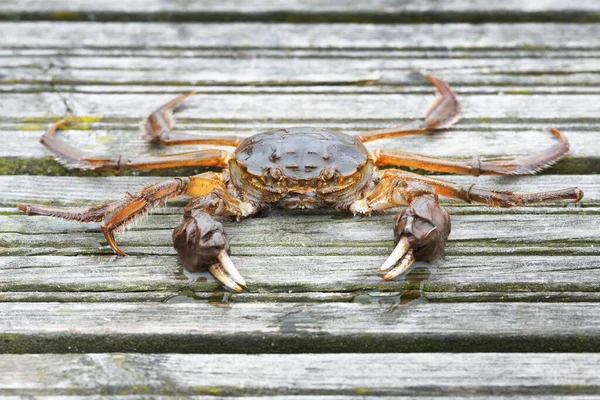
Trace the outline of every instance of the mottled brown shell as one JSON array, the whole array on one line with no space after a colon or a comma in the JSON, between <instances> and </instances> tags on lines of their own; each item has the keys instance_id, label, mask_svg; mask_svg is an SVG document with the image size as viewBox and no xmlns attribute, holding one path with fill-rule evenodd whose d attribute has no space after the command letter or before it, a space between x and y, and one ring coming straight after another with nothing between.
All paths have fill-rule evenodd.
<instances>
[{"instance_id":1,"label":"mottled brown shell","mask_svg":"<svg viewBox=\"0 0 600 400\"><path fill-rule=\"evenodd\" d=\"M262 176L266 173L276 177L280 174L282 179L289 178L296 180L310 180L320 177L331 178L335 173L344 178L353 175L368 160L368 152L362 142L354 137L344 133L309 127L297 127L289 129L283 129L257 134L246 139L240 144L235 152L235 157L238 163L248 172L253 175Z\"/></svg>"}]
</instances>

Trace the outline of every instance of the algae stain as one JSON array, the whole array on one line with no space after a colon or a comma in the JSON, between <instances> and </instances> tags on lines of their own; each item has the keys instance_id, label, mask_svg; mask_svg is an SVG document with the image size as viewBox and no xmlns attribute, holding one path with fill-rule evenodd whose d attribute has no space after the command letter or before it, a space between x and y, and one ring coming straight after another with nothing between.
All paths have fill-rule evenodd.
<instances>
[{"instance_id":1,"label":"algae stain","mask_svg":"<svg viewBox=\"0 0 600 400\"><path fill-rule=\"evenodd\" d=\"M150 390L148 386L146 385L134 385L131 387L132 393L137 394L145 394L149 393Z\"/></svg>"},{"instance_id":2,"label":"algae stain","mask_svg":"<svg viewBox=\"0 0 600 400\"><path fill-rule=\"evenodd\" d=\"M72 121L83 123L94 123L101 122L103 118L103 116L102 115L98 115L94 116L95 115L90 115L88 116L76 116L71 118Z\"/></svg>"},{"instance_id":3,"label":"algae stain","mask_svg":"<svg viewBox=\"0 0 600 400\"><path fill-rule=\"evenodd\" d=\"M108 135L103 135L96 137L96 142L100 144L105 144L115 140L116 136L114 135L106 134Z\"/></svg>"},{"instance_id":4,"label":"algae stain","mask_svg":"<svg viewBox=\"0 0 600 400\"><path fill-rule=\"evenodd\" d=\"M72 121L78 123L95 123L100 122L104 119L102 115L84 115L82 116L77 116L67 117ZM48 117L26 117L22 119L22 122L27 123L41 123L56 122L66 117L54 116L50 116Z\"/></svg>"},{"instance_id":5,"label":"algae stain","mask_svg":"<svg viewBox=\"0 0 600 400\"><path fill-rule=\"evenodd\" d=\"M17 128L17 130L24 131L42 131L46 128L44 126L36 124L22 124L24 125L19 125Z\"/></svg>"},{"instance_id":6,"label":"algae stain","mask_svg":"<svg viewBox=\"0 0 600 400\"><path fill-rule=\"evenodd\" d=\"M82 19L79 13L73 11L67 10L56 10L53 14L52 16L54 20L63 21L75 21L80 20Z\"/></svg>"},{"instance_id":7,"label":"algae stain","mask_svg":"<svg viewBox=\"0 0 600 400\"><path fill-rule=\"evenodd\" d=\"M124 365L127 360L127 356L123 354L114 354L110 356L115 365L120 368L124 368Z\"/></svg>"},{"instance_id":8,"label":"algae stain","mask_svg":"<svg viewBox=\"0 0 600 400\"><path fill-rule=\"evenodd\" d=\"M18 335L17 334L13 334L5 333L4 334L0 334L0 341L11 342L9 341L14 341L18 339Z\"/></svg>"},{"instance_id":9,"label":"algae stain","mask_svg":"<svg viewBox=\"0 0 600 400\"><path fill-rule=\"evenodd\" d=\"M224 389L217 387L196 387L193 391L199 394L220 395L224 393Z\"/></svg>"},{"instance_id":10,"label":"algae stain","mask_svg":"<svg viewBox=\"0 0 600 400\"><path fill-rule=\"evenodd\" d=\"M535 91L533 90L507 90L506 89L505 94L516 95L531 95L535 93Z\"/></svg>"}]
</instances>

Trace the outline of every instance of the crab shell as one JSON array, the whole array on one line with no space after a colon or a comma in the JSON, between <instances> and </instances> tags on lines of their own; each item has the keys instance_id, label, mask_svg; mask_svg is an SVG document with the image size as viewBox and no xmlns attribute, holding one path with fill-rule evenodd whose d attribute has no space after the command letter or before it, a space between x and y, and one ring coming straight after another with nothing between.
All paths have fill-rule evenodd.
<instances>
[{"instance_id":1,"label":"crab shell","mask_svg":"<svg viewBox=\"0 0 600 400\"><path fill-rule=\"evenodd\" d=\"M229 163L232 181L235 187L247 194L250 199L259 202L276 203L283 208L316 208L333 203L344 204L355 199L370 184L373 173L373 163L367 150L360 140L345 133L308 127L300 127L260 133L247 138L239 145Z\"/></svg>"}]
</instances>

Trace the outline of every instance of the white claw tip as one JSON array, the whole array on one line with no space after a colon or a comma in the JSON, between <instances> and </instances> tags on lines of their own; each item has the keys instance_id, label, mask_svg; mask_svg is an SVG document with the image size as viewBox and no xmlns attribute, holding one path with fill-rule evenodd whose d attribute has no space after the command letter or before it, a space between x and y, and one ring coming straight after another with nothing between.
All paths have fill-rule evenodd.
<instances>
[{"instance_id":1,"label":"white claw tip","mask_svg":"<svg viewBox=\"0 0 600 400\"><path fill-rule=\"evenodd\" d=\"M246 283L244 279L234 265L232 261L226 251L222 250L218 256L218 260L220 261L221 265L225 271L229 274L234 281L241 286L245 287Z\"/></svg>"},{"instance_id":2,"label":"white claw tip","mask_svg":"<svg viewBox=\"0 0 600 400\"><path fill-rule=\"evenodd\" d=\"M383 278L385 281L391 280L400 275L408 270L415 260L412 249L409 249L407 253L398 266L388 272Z\"/></svg>"},{"instance_id":3,"label":"white claw tip","mask_svg":"<svg viewBox=\"0 0 600 400\"><path fill-rule=\"evenodd\" d=\"M408 251L410 245L407 237L403 236L398 243L388 258L380 268L380 271L386 271L393 267Z\"/></svg>"},{"instance_id":4,"label":"white claw tip","mask_svg":"<svg viewBox=\"0 0 600 400\"><path fill-rule=\"evenodd\" d=\"M241 292L245 289L237 283L221 266L220 264L214 264L208 269L214 277L226 287L236 292Z\"/></svg>"}]
</instances>

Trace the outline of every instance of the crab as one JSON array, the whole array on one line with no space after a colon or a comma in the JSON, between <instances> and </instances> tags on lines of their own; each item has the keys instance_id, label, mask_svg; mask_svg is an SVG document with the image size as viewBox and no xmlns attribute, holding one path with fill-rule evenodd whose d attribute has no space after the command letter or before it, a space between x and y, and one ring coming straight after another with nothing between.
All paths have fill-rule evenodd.
<instances>
[{"instance_id":1,"label":"crab","mask_svg":"<svg viewBox=\"0 0 600 400\"><path fill-rule=\"evenodd\" d=\"M207 172L187 177L178 177L145 187L135 194L128 193L124 199L89 208L63 208L34 204L18 204L18 208L29 215L45 215L83 222L98 222L110 247L120 256L126 255L115 240L114 232L148 212L164 201L182 195L189 195L192 199L185 208L183 223L172 231L174 246L183 265L190 271L208 271L227 288L238 293L248 286L230 258L230 245L222 224L212 217L229 217L239 220L250 217L270 208L295 209L329 208L363 215L398 207L405 207L396 216L393 227L395 247L380 269L383 279L390 280L406 272L416 260L433 262L443 256L451 226L449 214L439 203L439 195L493 206L510 207L563 199L580 201L584 193L576 187L533 193L519 193L481 188L475 184L462 186L447 180L417 174L397 168L382 169L381 166L413 168L436 172L478 175L514 175L533 174L555 163L569 150L569 143L558 129L549 129L559 142L543 151L531 155L497 158L475 158L470 161L432 157L393 149L368 150L363 143L379 139L427 133L448 128L460 118L460 105L448 83L429 75L424 75L435 87L437 96L426 112L424 118L399 127L348 134L331 130L308 127L297 127L268 131L248 137L217 135L207 137L172 131L175 124L173 112L193 91L179 96L161 106L143 121L143 133L148 143L160 145L184 145L207 144L235 147L233 151L215 150L199 150L153 157L136 158L91 156L57 139L54 132L71 121L67 119L54 123L41 138L43 145L64 165L71 168L120 171L145 170L186 166L221 167L222 172Z\"/></svg>"}]
</instances>

